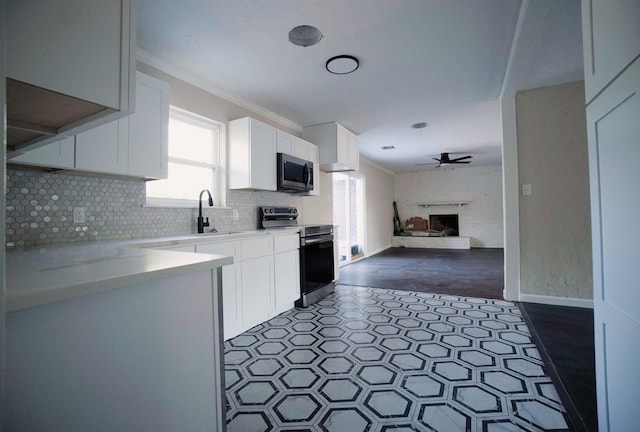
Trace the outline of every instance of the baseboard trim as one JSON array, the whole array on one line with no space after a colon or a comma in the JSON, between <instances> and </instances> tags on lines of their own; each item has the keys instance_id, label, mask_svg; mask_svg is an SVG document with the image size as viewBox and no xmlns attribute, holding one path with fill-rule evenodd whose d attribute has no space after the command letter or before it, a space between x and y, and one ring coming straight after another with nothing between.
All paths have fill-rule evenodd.
<instances>
[{"instance_id":1,"label":"baseboard trim","mask_svg":"<svg viewBox=\"0 0 640 432\"><path fill-rule=\"evenodd\" d=\"M523 302L537 303L550 305L574 307L593 309L593 300L589 299L585 299L561 297L527 294L521 293L518 301Z\"/></svg>"},{"instance_id":2,"label":"baseboard trim","mask_svg":"<svg viewBox=\"0 0 640 432\"><path fill-rule=\"evenodd\" d=\"M392 247L390 243L389 245L384 246L381 248L371 251L367 251L366 257L369 257L382 252Z\"/></svg>"}]
</instances>

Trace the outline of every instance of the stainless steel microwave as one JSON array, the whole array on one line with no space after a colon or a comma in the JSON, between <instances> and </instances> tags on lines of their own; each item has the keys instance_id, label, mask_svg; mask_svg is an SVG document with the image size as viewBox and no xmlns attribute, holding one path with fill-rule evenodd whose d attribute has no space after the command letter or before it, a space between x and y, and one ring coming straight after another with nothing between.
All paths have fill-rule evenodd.
<instances>
[{"instance_id":1,"label":"stainless steel microwave","mask_svg":"<svg viewBox=\"0 0 640 432\"><path fill-rule=\"evenodd\" d=\"M304 192L313 190L314 186L313 181L313 163L284 153L277 153L277 188L279 191L298 192Z\"/></svg>"}]
</instances>

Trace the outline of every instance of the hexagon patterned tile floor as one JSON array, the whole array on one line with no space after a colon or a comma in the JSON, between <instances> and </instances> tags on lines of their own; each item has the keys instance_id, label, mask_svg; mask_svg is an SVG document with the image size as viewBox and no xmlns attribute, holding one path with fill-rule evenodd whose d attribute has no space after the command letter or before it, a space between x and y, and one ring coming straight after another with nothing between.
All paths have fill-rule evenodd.
<instances>
[{"instance_id":1,"label":"hexagon patterned tile floor","mask_svg":"<svg viewBox=\"0 0 640 432\"><path fill-rule=\"evenodd\" d=\"M464 431L490 432L513 431L569 430L565 412L517 306L507 301L340 285L335 293L306 309L293 309L225 343L227 418L229 432L306 431L324 432L425 431L449 432Z\"/></svg>"}]
</instances>

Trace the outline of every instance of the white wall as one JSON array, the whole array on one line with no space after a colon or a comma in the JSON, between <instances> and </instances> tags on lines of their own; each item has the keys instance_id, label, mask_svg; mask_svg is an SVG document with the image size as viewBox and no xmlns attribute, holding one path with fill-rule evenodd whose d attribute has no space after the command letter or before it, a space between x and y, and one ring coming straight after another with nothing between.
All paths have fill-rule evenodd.
<instances>
[{"instance_id":1,"label":"white wall","mask_svg":"<svg viewBox=\"0 0 640 432\"><path fill-rule=\"evenodd\" d=\"M592 266L589 185L584 86L583 81L520 92L516 96L517 146L519 185L531 184L532 194L528 196L519 195L520 262L520 280L521 300L527 300L526 295L536 295L584 299L592 299Z\"/></svg>"},{"instance_id":2,"label":"white wall","mask_svg":"<svg viewBox=\"0 0 640 432\"><path fill-rule=\"evenodd\" d=\"M503 139L502 151L503 189L504 246L504 299L512 301L519 301L520 289L520 251L519 228L519 199L517 137L516 110L515 97L510 97L502 100L501 107Z\"/></svg>"},{"instance_id":3,"label":"white wall","mask_svg":"<svg viewBox=\"0 0 640 432\"><path fill-rule=\"evenodd\" d=\"M395 184L395 196L398 206L400 218L403 222L410 217L418 216L427 219L430 214L459 214L460 236L471 237L471 247L501 248L504 244L503 235L502 169L500 165L473 167L443 167L436 169L397 174ZM434 202L456 202L459 201L470 202L466 206L437 206L425 208L418 204Z\"/></svg>"},{"instance_id":4,"label":"white wall","mask_svg":"<svg viewBox=\"0 0 640 432\"><path fill-rule=\"evenodd\" d=\"M394 190L394 182L395 176L392 172L380 167L367 159L360 157L360 172L364 175L366 224L365 222L366 250L367 257L390 247L393 234L393 212Z\"/></svg>"}]
</instances>

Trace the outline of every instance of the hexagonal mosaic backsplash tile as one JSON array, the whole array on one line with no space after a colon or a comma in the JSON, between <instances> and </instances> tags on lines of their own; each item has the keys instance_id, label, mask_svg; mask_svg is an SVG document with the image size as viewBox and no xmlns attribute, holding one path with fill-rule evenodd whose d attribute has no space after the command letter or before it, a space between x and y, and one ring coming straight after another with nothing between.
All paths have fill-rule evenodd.
<instances>
[{"instance_id":1,"label":"hexagonal mosaic backsplash tile","mask_svg":"<svg viewBox=\"0 0 640 432\"><path fill-rule=\"evenodd\" d=\"M229 432L252 431L311 431L338 432L399 431L478 432L568 430L565 412L517 306L505 301L339 285L335 293L306 309L293 309L225 343L227 415Z\"/></svg>"},{"instance_id":2,"label":"hexagonal mosaic backsplash tile","mask_svg":"<svg viewBox=\"0 0 640 432\"><path fill-rule=\"evenodd\" d=\"M6 217L6 234L7 246L30 246L42 244L87 241L114 240L161 237L196 233L197 208L171 208L145 207L145 181L137 179L105 177L75 174L64 172L45 172L38 170L8 168L7 174ZM220 231L257 228L257 207L264 205L301 206L301 197L287 193L239 191L227 191L227 208L203 208L204 215L210 218L213 226ZM73 207L86 208L86 221L82 223L73 223ZM239 221L232 220L232 208L238 209ZM194 191L195 200L200 191Z\"/></svg>"}]
</instances>

